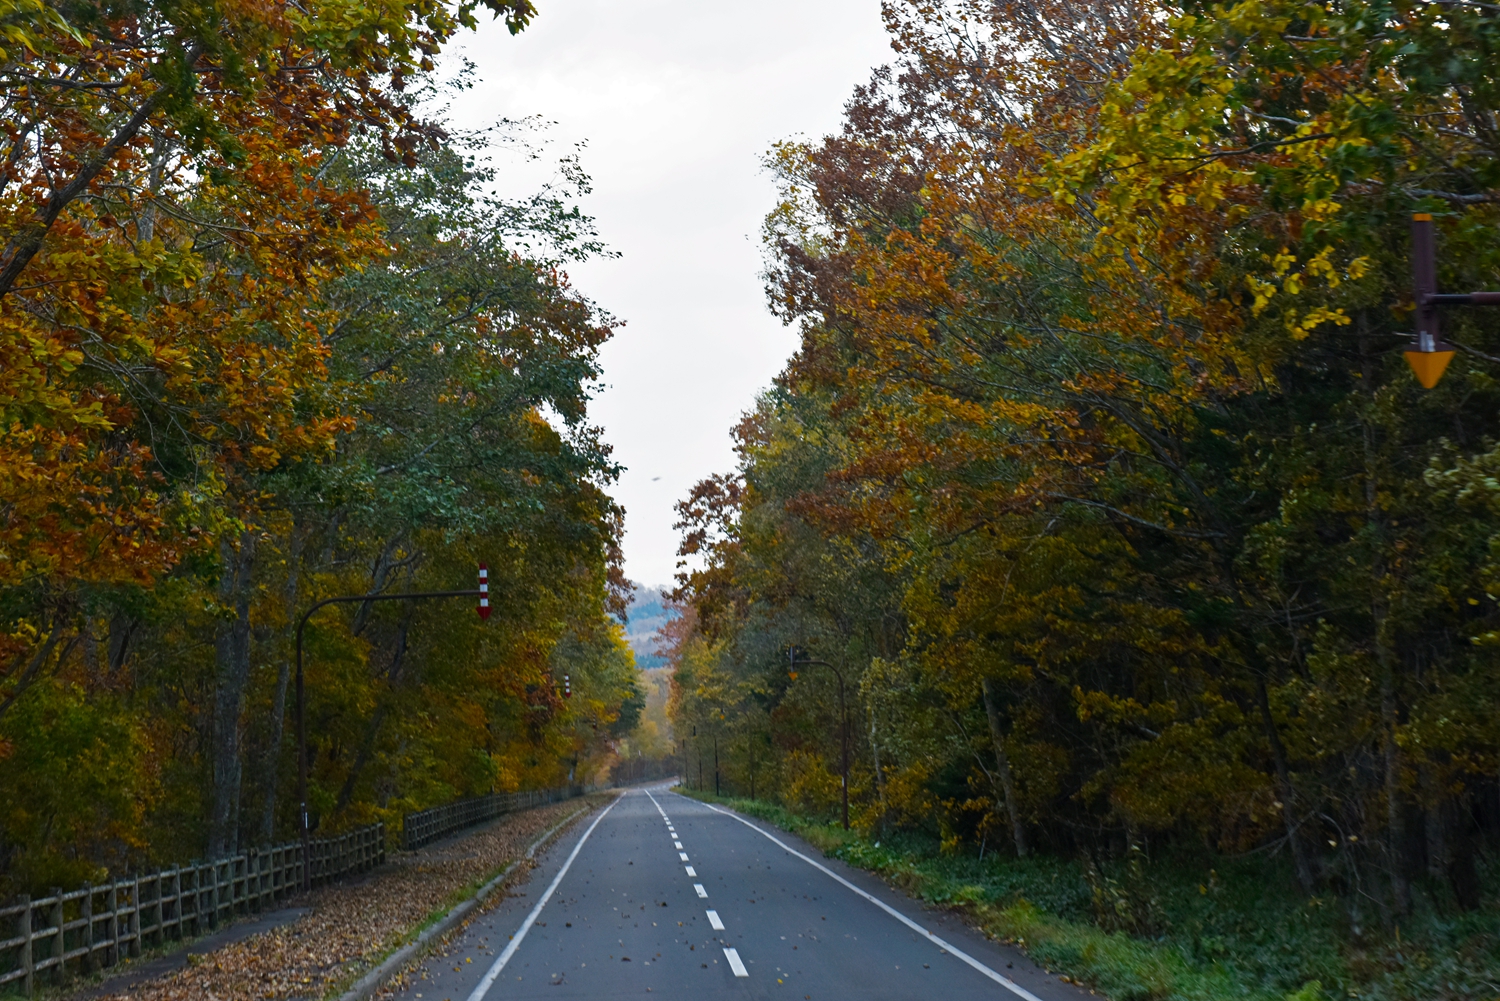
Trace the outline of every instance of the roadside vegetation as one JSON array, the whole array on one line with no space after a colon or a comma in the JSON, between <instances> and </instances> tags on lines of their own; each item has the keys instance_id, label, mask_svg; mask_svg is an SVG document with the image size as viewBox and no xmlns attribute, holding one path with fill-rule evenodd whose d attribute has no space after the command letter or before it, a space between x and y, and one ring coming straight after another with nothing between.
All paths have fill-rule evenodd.
<instances>
[{"instance_id":1,"label":"roadside vegetation","mask_svg":"<svg viewBox=\"0 0 1500 1001\"><path fill-rule=\"evenodd\" d=\"M569 284L566 267L604 251L575 203L589 183L575 161L560 162L556 184L528 198L498 199L489 152L506 145L525 155L530 123L503 123L474 135L447 126L444 103L470 82L462 70L439 76L433 57L483 15L522 31L535 11L527 1L303 5L275 0L202 4L6 3L0 80L0 682L0 898L288 840L298 830L294 639L302 612L327 597L475 589L486 562L493 616L482 622L474 599L325 606L308 623L305 640L310 815L322 833L383 819L394 834L401 813L465 795L586 782L608 773L614 737L634 727L644 695L617 617L630 591L618 569L622 512L607 493L618 471L587 410L613 319Z\"/></svg>"},{"instance_id":2,"label":"roadside vegetation","mask_svg":"<svg viewBox=\"0 0 1500 1001\"><path fill-rule=\"evenodd\" d=\"M1467 914L1421 907L1404 922L1399 940L1375 936L1352 946L1335 896L1302 897L1289 866L1173 850L1154 858L1144 850L1125 860L1064 859L1053 855L1017 859L992 852L944 851L939 839L921 831L845 832L835 817L809 817L770 801L714 796L711 792L683 789L688 795L727 806L797 834L831 856L879 874L930 904L960 910L991 936L1017 945L1047 968L1120 1001L1249 999L1253 1001L1315 1001L1338 998L1395 999L1467 995L1486 998L1500 980L1500 931L1493 917L1500 902L1491 882L1482 909Z\"/></svg>"},{"instance_id":3,"label":"roadside vegetation","mask_svg":"<svg viewBox=\"0 0 1500 1001\"><path fill-rule=\"evenodd\" d=\"M802 817L839 817L846 788L856 853L909 870L941 897L974 885L999 928L1039 949L1119 958L1086 976L1129 995L1289 994L1316 980L1332 995L1488 1001L1496 995L1495 869L1500 840L1500 395L1500 310L1455 306L1440 317L1456 356L1436 389L1422 389L1402 355L1413 343L1412 217L1432 217L1441 290L1500 289L1500 13L1491 3L940 1L885 4L895 59L852 96L836 134L777 146L767 160L783 190L765 225L770 304L801 336L800 350L735 430L739 463L681 500L680 618L664 628L674 668L673 721L687 777L697 788L776 802Z\"/></svg>"}]
</instances>

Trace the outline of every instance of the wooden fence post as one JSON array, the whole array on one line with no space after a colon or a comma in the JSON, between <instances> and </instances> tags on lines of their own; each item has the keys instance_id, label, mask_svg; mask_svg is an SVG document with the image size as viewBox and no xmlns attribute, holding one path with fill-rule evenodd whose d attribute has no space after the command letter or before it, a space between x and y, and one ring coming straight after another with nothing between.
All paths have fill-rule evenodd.
<instances>
[{"instance_id":1,"label":"wooden fence post","mask_svg":"<svg viewBox=\"0 0 1500 1001\"><path fill-rule=\"evenodd\" d=\"M22 980L24 993L30 997L35 991L35 975L33 945L33 918L30 896L23 894L20 899L22 909L17 919L17 934L24 939L21 945L20 967L25 974Z\"/></svg>"},{"instance_id":2,"label":"wooden fence post","mask_svg":"<svg viewBox=\"0 0 1500 1001\"><path fill-rule=\"evenodd\" d=\"M163 944L165 937L165 915L163 907L164 899L164 884L165 872L159 869L155 875L155 906L154 943L158 946Z\"/></svg>"},{"instance_id":3,"label":"wooden fence post","mask_svg":"<svg viewBox=\"0 0 1500 1001\"><path fill-rule=\"evenodd\" d=\"M93 904L94 891L91 883L87 882L83 885L84 895L81 902L81 917L83 921L81 932L81 945L84 950L82 969L87 973L92 974L98 970L97 958L93 949L94 939Z\"/></svg>"},{"instance_id":4,"label":"wooden fence post","mask_svg":"<svg viewBox=\"0 0 1500 1001\"><path fill-rule=\"evenodd\" d=\"M182 871L181 865L174 866L173 879L174 894L173 899L173 924L175 932L174 939L180 940L185 936L184 927Z\"/></svg>"},{"instance_id":5,"label":"wooden fence post","mask_svg":"<svg viewBox=\"0 0 1500 1001\"><path fill-rule=\"evenodd\" d=\"M209 880L208 893L209 906L208 923L209 929L216 929L218 925L218 868L216 863L211 860L206 865Z\"/></svg>"},{"instance_id":6,"label":"wooden fence post","mask_svg":"<svg viewBox=\"0 0 1500 1001\"><path fill-rule=\"evenodd\" d=\"M141 909L140 898L140 890L141 882L138 875L132 879L131 894L131 905L129 929L131 934L129 952L131 956L137 957L141 956L140 913Z\"/></svg>"},{"instance_id":7,"label":"wooden fence post","mask_svg":"<svg viewBox=\"0 0 1500 1001\"><path fill-rule=\"evenodd\" d=\"M106 938L105 961L106 965L117 965L120 960L118 949L117 921L118 881L112 881L106 891L105 904L108 912L104 927Z\"/></svg>"},{"instance_id":8,"label":"wooden fence post","mask_svg":"<svg viewBox=\"0 0 1500 1001\"><path fill-rule=\"evenodd\" d=\"M63 979L64 958L66 954L63 926L64 922L63 891L61 887L53 887L52 892L54 901L51 910L51 923L54 929L53 948L53 958L57 961L53 967L53 981L60 984Z\"/></svg>"},{"instance_id":9,"label":"wooden fence post","mask_svg":"<svg viewBox=\"0 0 1500 1001\"><path fill-rule=\"evenodd\" d=\"M161 946L167 942L169 922L176 917L174 888L176 884L175 872L178 867L174 866L172 872L164 871L159 873L157 903L157 934L156 945ZM174 902L169 905L169 899Z\"/></svg>"},{"instance_id":10,"label":"wooden fence post","mask_svg":"<svg viewBox=\"0 0 1500 1001\"><path fill-rule=\"evenodd\" d=\"M202 877L201 866L195 859L190 868L192 887L193 915L193 927L192 934L196 936L204 934L207 930L203 917L202 898Z\"/></svg>"}]
</instances>

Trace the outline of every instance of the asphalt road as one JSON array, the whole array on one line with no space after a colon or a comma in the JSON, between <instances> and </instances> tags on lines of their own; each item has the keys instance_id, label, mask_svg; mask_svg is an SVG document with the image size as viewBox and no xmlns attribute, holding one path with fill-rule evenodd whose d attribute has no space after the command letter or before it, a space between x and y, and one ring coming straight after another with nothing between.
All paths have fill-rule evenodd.
<instances>
[{"instance_id":1,"label":"asphalt road","mask_svg":"<svg viewBox=\"0 0 1500 1001\"><path fill-rule=\"evenodd\" d=\"M443 955L434 955L395 997L423 1001L498 1001L504 999L694 998L869 999L1079 1001L1091 993L1048 974L1016 950L988 941L950 914L931 911L874 877L832 860L786 832L678 795L663 787L631 790L571 830L542 856L528 883L468 926Z\"/></svg>"}]
</instances>

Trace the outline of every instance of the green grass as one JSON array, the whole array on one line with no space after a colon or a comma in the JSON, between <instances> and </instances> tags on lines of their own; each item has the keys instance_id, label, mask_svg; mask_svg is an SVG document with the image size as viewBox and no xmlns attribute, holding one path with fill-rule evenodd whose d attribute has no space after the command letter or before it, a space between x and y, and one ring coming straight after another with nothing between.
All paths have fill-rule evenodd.
<instances>
[{"instance_id":1,"label":"green grass","mask_svg":"<svg viewBox=\"0 0 1500 1001\"><path fill-rule=\"evenodd\" d=\"M1382 929L1375 914L1366 913L1361 936L1352 935L1348 902L1331 895L1306 899L1276 860L1179 855L1170 860L1103 863L1102 871L1091 873L1081 860L942 853L935 838L911 832L866 837L824 820L800 816L770 802L715 797L683 789L686 794L728 805L798 834L829 855L881 875L929 903L963 909L990 935L1015 943L1041 963L1119 1001L1313 1001L1352 998L1386 1001L1490 1001L1500 998L1500 907L1491 892L1480 910L1466 914L1444 909L1427 898L1399 928Z\"/></svg>"}]
</instances>

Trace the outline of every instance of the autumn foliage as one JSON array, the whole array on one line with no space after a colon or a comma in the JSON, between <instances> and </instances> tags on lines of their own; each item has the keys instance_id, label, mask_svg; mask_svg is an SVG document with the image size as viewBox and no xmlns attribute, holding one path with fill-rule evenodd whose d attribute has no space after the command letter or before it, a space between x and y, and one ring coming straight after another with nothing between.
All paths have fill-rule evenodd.
<instances>
[{"instance_id":1,"label":"autumn foliage","mask_svg":"<svg viewBox=\"0 0 1500 1001\"><path fill-rule=\"evenodd\" d=\"M312 811L327 830L467 794L580 780L610 754L600 732L636 694L633 665L611 618L623 595L617 563L621 513L605 491L616 470L586 411L598 353L614 322L568 284L566 264L601 250L565 185L519 203L496 200L479 142L449 137L438 120L434 56L484 11L521 30L534 12L526 0L442 3L52 3L18 0L0 5L0 234L0 799L0 892L50 886L287 837L295 820L289 694L293 630L302 610L326 595L474 588L478 563L488 562L496 617L484 627L466 603L339 606L318 613L307 634ZM553 674L570 670L576 697L567 703L554 692ZM567 163L562 174L575 189L587 180Z\"/></svg>"},{"instance_id":2,"label":"autumn foliage","mask_svg":"<svg viewBox=\"0 0 1500 1001\"><path fill-rule=\"evenodd\" d=\"M679 596L697 615L677 646L679 721L721 727L736 791L757 787L808 809L829 810L837 795L838 712L831 674L811 668L789 678L786 649L795 643L856 679L854 789L860 825L928 830L951 849L1127 856L1134 846L1189 846L1230 856L1259 851L1298 894L1340 900L1352 928L1395 927L1416 908L1478 909L1500 815L1496 574L1495 311L1448 312L1445 331L1462 352L1436 391L1422 391L1400 358L1411 337L1410 215L1437 218L1443 290L1500 289L1499 20L1492 5L1460 3L887 3L896 61L853 96L838 135L773 151L785 198L767 220L771 303L802 335L801 349L737 431L742 465L682 503L685 566Z\"/></svg>"}]
</instances>

